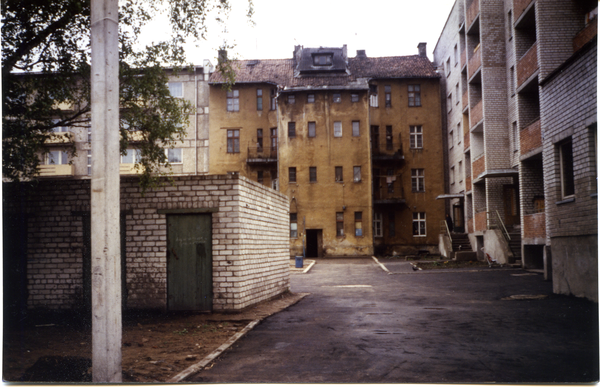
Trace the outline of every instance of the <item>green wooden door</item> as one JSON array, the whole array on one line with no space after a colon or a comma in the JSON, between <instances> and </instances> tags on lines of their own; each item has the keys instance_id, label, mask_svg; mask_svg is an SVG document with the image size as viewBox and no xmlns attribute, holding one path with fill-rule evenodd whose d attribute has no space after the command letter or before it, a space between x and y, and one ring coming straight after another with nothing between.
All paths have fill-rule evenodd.
<instances>
[{"instance_id":1,"label":"green wooden door","mask_svg":"<svg viewBox=\"0 0 600 387\"><path fill-rule=\"evenodd\" d=\"M168 310L177 310L212 311L212 247L211 214L190 214L188 215L167 215L167 232L168 236L167 247L167 278Z\"/></svg>"}]
</instances>

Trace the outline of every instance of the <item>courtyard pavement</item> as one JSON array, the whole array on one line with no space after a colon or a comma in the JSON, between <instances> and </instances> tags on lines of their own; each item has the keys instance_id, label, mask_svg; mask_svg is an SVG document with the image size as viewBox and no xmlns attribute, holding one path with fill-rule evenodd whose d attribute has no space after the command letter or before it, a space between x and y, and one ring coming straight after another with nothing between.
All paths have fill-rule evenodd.
<instances>
[{"instance_id":1,"label":"courtyard pavement","mask_svg":"<svg viewBox=\"0 0 600 387\"><path fill-rule=\"evenodd\" d=\"M553 383L595 383L599 380L598 304L582 299L552 294L552 284L543 280L543 275L519 269L485 268L474 270L435 270L413 271L410 262L396 261L377 262L369 257L353 259L318 259L310 271L291 273L292 292L311 293L297 304L265 320L237 342L209 367L187 378L186 382L205 383L496 383L504 384Z\"/></svg>"}]
</instances>

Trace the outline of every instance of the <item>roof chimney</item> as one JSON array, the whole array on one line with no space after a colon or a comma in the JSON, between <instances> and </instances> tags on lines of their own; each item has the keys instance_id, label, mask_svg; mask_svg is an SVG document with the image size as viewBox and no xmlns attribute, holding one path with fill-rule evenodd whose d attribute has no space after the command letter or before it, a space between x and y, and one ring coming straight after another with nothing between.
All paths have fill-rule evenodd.
<instances>
[{"instance_id":1,"label":"roof chimney","mask_svg":"<svg viewBox=\"0 0 600 387\"><path fill-rule=\"evenodd\" d=\"M356 57L359 58L365 58L367 57L366 52L366 50L357 50Z\"/></svg>"},{"instance_id":2,"label":"roof chimney","mask_svg":"<svg viewBox=\"0 0 600 387\"><path fill-rule=\"evenodd\" d=\"M227 50L221 49L219 50L218 51L218 63L220 64L227 61Z\"/></svg>"},{"instance_id":3,"label":"roof chimney","mask_svg":"<svg viewBox=\"0 0 600 387\"><path fill-rule=\"evenodd\" d=\"M427 57L427 52L426 48L427 44L428 43L422 42L418 44L419 56L423 57Z\"/></svg>"}]
</instances>

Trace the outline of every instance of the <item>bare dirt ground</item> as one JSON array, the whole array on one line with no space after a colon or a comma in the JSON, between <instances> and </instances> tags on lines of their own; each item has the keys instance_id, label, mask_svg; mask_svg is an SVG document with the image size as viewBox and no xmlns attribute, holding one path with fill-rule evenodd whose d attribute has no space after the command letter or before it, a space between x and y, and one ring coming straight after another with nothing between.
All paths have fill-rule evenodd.
<instances>
[{"instance_id":1,"label":"bare dirt ground","mask_svg":"<svg viewBox=\"0 0 600 387\"><path fill-rule=\"evenodd\" d=\"M240 313L231 314L151 313L127 313L123 318L122 353L123 382L163 382L201 360L224 343L253 320L265 318L286 308L302 298L301 294L285 293L272 300L258 304ZM40 316L28 317L27 323L15 329L4 329L3 356L3 380L7 382L28 381L52 382L63 381L91 381L91 326L75 316Z\"/></svg>"}]
</instances>

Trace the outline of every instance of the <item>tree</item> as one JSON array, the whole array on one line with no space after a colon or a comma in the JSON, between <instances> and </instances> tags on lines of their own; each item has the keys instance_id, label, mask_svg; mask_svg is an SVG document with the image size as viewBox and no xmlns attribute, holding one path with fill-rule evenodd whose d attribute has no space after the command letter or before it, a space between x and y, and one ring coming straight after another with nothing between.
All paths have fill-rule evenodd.
<instances>
[{"instance_id":1,"label":"tree","mask_svg":"<svg viewBox=\"0 0 600 387\"><path fill-rule=\"evenodd\" d=\"M34 178L38 172L40 154L45 152L44 143L54 136L53 132L56 127L88 127L90 118L90 0L2 0L2 116L3 177L15 181ZM206 22L211 16L224 23L231 8L228 0L121 0L119 9L120 43L120 111L121 153L125 153L133 131L141 133L139 169L142 187L147 188L156 183L162 167L170 167L163 149L183 138L188 118L194 107L185 100L170 97L165 66L176 72L183 70L186 62L184 45L188 39L204 39L207 33ZM142 27L162 12L167 14L171 30L168 39L140 48L136 46ZM253 7L252 0L248 0L248 18L252 17ZM73 145L69 151L73 157L77 153ZM219 66L231 66L225 62ZM69 110L60 109L69 105Z\"/></svg>"}]
</instances>

